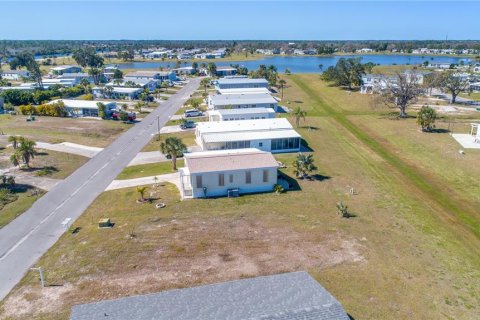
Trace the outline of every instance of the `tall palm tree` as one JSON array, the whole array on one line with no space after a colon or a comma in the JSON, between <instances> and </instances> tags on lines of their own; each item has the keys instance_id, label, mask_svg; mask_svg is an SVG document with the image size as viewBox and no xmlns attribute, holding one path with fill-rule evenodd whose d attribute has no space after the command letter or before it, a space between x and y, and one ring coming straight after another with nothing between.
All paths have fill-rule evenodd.
<instances>
[{"instance_id":1,"label":"tall palm tree","mask_svg":"<svg viewBox=\"0 0 480 320\"><path fill-rule=\"evenodd\" d=\"M183 152L188 148L186 146L180 138L176 137L168 137L165 141L160 144L160 149L163 154L168 155L171 157L173 168L173 170L177 170L176 163L177 157L183 156Z\"/></svg>"},{"instance_id":2,"label":"tall palm tree","mask_svg":"<svg viewBox=\"0 0 480 320\"><path fill-rule=\"evenodd\" d=\"M293 110L292 114L295 118L296 123L296 127L298 128L300 123L300 121L303 117L304 122L307 112L303 110L299 107L297 107Z\"/></svg>"},{"instance_id":3,"label":"tall palm tree","mask_svg":"<svg viewBox=\"0 0 480 320\"><path fill-rule=\"evenodd\" d=\"M31 140L21 137L19 140L19 144L15 152L11 155L10 159L12 163L14 166L18 166L20 163L20 159L24 163L27 168L29 167L30 161L34 157L36 152L35 148L36 144L33 140Z\"/></svg>"},{"instance_id":4,"label":"tall palm tree","mask_svg":"<svg viewBox=\"0 0 480 320\"><path fill-rule=\"evenodd\" d=\"M285 84L286 86L286 81L284 79L280 79L279 82L279 86L281 90L281 98L283 99L284 90Z\"/></svg>"},{"instance_id":5,"label":"tall palm tree","mask_svg":"<svg viewBox=\"0 0 480 320\"><path fill-rule=\"evenodd\" d=\"M161 84L161 87L165 89L165 93L169 93L168 92L169 83L167 81L163 81Z\"/></svg>"},{"instance_id":6,"label":"tall palm tree","mask_svg":"<svg viewBox=\"0 0 480 320\"><path fill-rule=\"evenodd\" d=\"M208 78L203 78L200 83L200 85L204 87L204 90L206 94L207 92L207 88L210 82L210 79Z\"/></svg>"}]
</instances>

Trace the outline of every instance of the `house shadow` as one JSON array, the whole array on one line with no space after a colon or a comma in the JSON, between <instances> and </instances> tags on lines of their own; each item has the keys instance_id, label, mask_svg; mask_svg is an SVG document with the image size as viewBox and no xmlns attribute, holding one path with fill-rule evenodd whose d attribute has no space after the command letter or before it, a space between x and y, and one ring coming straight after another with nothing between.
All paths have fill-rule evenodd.
<instances>
[{"instance_id":1,"label":"house shadow","mask_svg":"<svg viewBox=\"0 0 480 320\"><path fill-rule=\"evenodd\" d=\"M278 171L277 179L278 183L279 184L283 186L286 191L301 191L301 188L297 180L293 178L281 171Z\"/></svg>"},{"instance_id":2,"label":"house shadow","mask_svg":"<svg viewBox=\"0 0 480 320\"><path fill-rule=\"evenodd\" d=\"M315 151L311 148L306 140L302 139L301 142L300 152L312 152Z\"/></svg>"},{"instance_id":3,"label":"house shadow","mask_svg":"<svg viewBox=\"0 0 480 320\"><path fill-rule=\"evenodd\" d=\"M275 112L280 113L288 113L289 111L289 109L287 107L279 105L277 105L277 111Z\"/></svg>"},{"instance_id":4,"label":"house shadow","mask_svg":"<svg viewBox=\"0 0 480 320\"><path fill-rule=\"evenodd\" d=\"M347 317L348 316L350 320L355 320L355 318L351 315L347 313Z\"/></svg>"}]
</instances>

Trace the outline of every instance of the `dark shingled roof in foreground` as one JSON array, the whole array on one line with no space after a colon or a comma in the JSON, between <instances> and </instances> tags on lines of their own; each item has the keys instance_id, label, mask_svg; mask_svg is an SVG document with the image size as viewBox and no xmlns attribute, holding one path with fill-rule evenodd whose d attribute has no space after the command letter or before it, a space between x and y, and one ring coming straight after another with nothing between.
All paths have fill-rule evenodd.
<instances>
[{"instance_id":1,"label":"dark shingled roof in foreground","mask_svg":"<svg viewBox=\"0 0 480 320\"><path fill-rule=\"evenodd\" d=\"M167 320L332 320L348 320L349 318L339 302L306 272L294 272L270 276L259 277L183 289L173 290L158 293L74 306L72 309L71 320L107 320L111 319L120 320L152 320L156 319Z\"/></svg>"}]
</instances>

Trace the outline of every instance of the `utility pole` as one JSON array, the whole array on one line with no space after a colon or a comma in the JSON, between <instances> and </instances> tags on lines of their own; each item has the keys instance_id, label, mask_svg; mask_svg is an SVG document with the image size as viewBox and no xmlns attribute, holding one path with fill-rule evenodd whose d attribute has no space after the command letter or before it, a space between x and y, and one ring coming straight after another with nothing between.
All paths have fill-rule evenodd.
<instances>
[{"instance_id":1,"label":"utility pole","mask_svg":"<svg viewBox=\"0 0 480 320\"><path fill-rule=\"evenodd\" d=\"M44 280L43 269L40 267L36 268L31 268L31 270L38 271L39 271L40 279L42 287L43 289L45 286L45 282Z\"/></svg>"}]
</instances>

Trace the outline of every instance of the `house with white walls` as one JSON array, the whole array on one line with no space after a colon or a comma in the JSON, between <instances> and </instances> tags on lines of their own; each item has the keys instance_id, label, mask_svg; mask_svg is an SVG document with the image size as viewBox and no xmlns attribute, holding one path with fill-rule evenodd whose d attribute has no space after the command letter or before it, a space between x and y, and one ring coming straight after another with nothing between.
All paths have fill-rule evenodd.
<instances>
[{"instance_id":1,"label":"house with white walls","mask_svg":"<svg viewBox=\"0 0 480 320\"><path fill-rule=\"evenodd\" d=\"M294 152L300 151L301 145L301 137L293 128L289 121L285 118L271 118L269 119L244 120L206 122L199 122L196 127L196 142L204 151L213 150L221 150L240 149L255 148L273 153Z\"/></svg>"},{"instance_id":2,"label":"house with white walls","mask_svg":"<svg viewBox=\"0 0 480 320\"><path fill-rule=\"evenodd\" d=\"M271 108L276 111L278 106L278 102L271 94L267 93L251 93L253 94L237 93L239 94L210 95L207 99L207 105L210 110L228 109L251 108Z\"/></svg>"},{"instance_id":3,"label":"house with white walls","mask_svg":"<svg viewBox=\"0 0 480 320\"><path fill-rule=\"evenodd\" d=\"M212 110L208 111L209 121L226 121L247 120L264 119L275 118L275 113L274 109L270 108L242 108L238 109L226 109Z\"/></svg>"},{"instance_id":4,"label":"house with white walls","mask_svg":"<svg viewBox=\"0 0 480 320\"><path fill-rule=\"evenodd\" d=\"M274 184L277 184L277 169L279 165L271 153L253 148L234 150L211 151L188 153L184 155L185 166L179 169L181 190L183 198L201 198L227 196L231 197L249 193L268 192L273 191Z\"/></svg>"}]
</instances>

